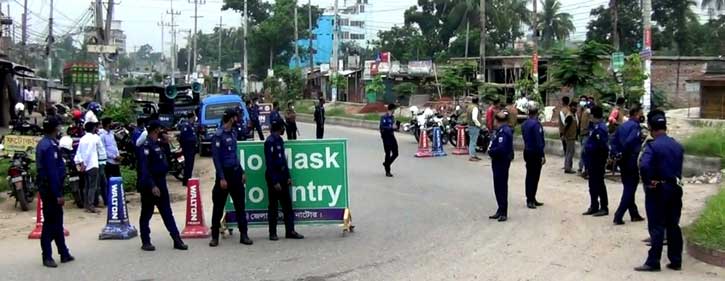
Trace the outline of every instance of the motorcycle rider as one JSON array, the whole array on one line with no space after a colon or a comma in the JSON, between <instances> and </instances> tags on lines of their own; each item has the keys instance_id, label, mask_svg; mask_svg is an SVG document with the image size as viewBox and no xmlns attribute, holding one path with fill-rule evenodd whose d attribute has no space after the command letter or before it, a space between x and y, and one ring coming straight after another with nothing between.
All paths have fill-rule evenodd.
<instances>
[{"instance_id":1,"label":"motorcycle rider","mask_svg":"<svg viewBox=\"0 0 725 281\"><path fill-rule=\"evenodd\" d=\"M196 120L196 115L191 111L177 126L180 132L179 136L179 140L184 157L184 169L183 173L182 186L186 186L190 177L191 179L194 164L197 142L197 137L194 124Z\"/></svg>"},{"instance_id":2,"label":"motorcycle rider","mask_svg":"<svg viewBox=\"0 0 725 281\"><path fill-rule=\"evenodd\" d=\"M468 150L469 148L469 161L477 161L481 160L476 153L477 141L480 133L481 123L481 116L479 108L479 97L473 97L471 102L468 106L467 111L467 120L469 139Z\"/></svg>"},{"instance_id":3,"label":"motorcycle rider","mask_svg":"<svg viewBox=\"0 0 725 281\"><path fill-rule=\"evenodd\" d=\"M52 256L52 241L55 241L57 247L61 258L61 263L72 262L75 258L71 255L65 242L63 223L63 207L64 203L63 190L63 183L65 175L65 165L60 153L58 145L57 138L59 131L59 124L56 119L46 119L43 124L43 128L45 135L36 148L36 165L40 196L43 202L43 222L41 238L42 260L44 266L52 268L58 267Z\"/></svg>"},{"instance_id":4,"label":"motorcycle rider","mask_svg":"<svg viewBox=\"0 0 725 281\"><path fill-rule=\"evenodd\" d=\"M86 122L87 123L99 123L99 121L98 116L99 118L102 112L102 109L100 104L96 102L91 102L88 106L88 110L86 113L84 117L84 126Z\"/></svg>"}]
</instances>

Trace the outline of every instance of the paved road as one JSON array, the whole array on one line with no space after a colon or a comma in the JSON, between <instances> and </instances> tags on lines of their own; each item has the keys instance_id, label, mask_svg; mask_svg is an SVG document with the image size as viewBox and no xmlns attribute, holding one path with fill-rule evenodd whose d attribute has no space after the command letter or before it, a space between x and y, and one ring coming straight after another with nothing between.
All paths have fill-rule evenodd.
<instances>
[{"instance_id":1,"label":"paved road","mask_svg":"<svg viewBox=\"0 0 725 281\"><path fill-rule=\"evenodd\" d=\"M297 230L307 237L301 241L268 241L266 228L251 229L250 235L256 244L250 247L238 244L238 236L223 240L219 248L208 248L206 239L187 241L191 249L186 252L174 251L158 216L152 222L152 236L157 247L154 253L141 252L138 238L127 241L98 241L97 236L102 226L98 219L81 221L70 226L69 244L78 261L53 270L41 267L37 241L11 237L0 241L0 275L2 280L353 280L714 280L722 280L725 272L687 258L684 273L665 272L658 275L637 275L630 270L643 260L646 249L638 240L646 235L644 224L630 224L617 228L611 225L611 217L602 219L582 218L579 214L586 206L586 192L583 181L574 177L564 177L559 169L562 160L552 158L544 173L544 180L540 198L548 205L534 212L523 208L522 164L519 159L512 167L509 222L499 223L486 219L495 209L489 162L469 163L464 156L433 159L414 159L415 145L411 136L399 136L401 155L394 168L395 178L384 178L381 148L378 132L329 126L327 137L349 138L351 202L356 233L344 237L336 226L300 226ZM211 214L208 181L204 186L205 215L208 221ZM177 222L183 227L184 204L180 201L174 205ZM313 136L313 127L302 124L303 137ZM131 210L132 223L137 226L138 210ZM198 166L210 168L209 159L201 159ZM203 179L211 176L207 170L200 172ZM615 191L610 196L618 199L619 193ZM712 192L702 187L698 192Z\"/></svg>"}]
</instances>

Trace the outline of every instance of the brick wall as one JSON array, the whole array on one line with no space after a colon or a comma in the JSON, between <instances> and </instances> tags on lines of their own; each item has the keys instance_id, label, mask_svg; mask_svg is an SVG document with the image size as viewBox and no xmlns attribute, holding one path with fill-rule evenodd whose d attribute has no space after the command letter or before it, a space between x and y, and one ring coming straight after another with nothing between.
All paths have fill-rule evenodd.
<instances>
[{"instance_id":1,"label":"brick wall","mask_svg":"<svg viewBox=\"0 0 725 281\"><path fill-rule=\"evenodd\" d=\"M691 77L699 75L703 73L707 62L706 60L689 60L685 58L679 60L675 59L658 59L654 58L652 65L652 81L653 89L661 90L665 92L669 103L676 108L682 108L690 106L698 106L700 101L699 93L695 92L687 92L685 88L686 82ZM678 68L679 70L679 81L678 78Z\"/></svg>"}]
</instances>

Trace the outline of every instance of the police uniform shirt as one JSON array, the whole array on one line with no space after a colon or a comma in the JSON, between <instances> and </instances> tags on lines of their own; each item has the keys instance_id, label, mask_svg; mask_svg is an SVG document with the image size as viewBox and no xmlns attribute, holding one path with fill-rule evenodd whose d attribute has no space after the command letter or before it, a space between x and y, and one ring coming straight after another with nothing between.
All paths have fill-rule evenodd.
<instances>
[{"instance_id":1,"label":"police uniform shirt","mask_svg":"<svg viewBox=\"0 0 725 281\"><path fill-rule=\"evenodd\" d=\"M395 123L393 114L387 113L381 117L380 122L380 127L381 137L385 138L388 137L394 137L394 125Z\"/></svg>"},{"instance_id":2,"label":"police uniform shirt","mask_svg":"<svg viewBox=\"0 0 725 281\"><path fill-rule=\"evenodd\" d=\"M197 141L196 132L195 132L193 124L188 120L184 120L179 124L178 129L180 132L180 140L187 143L191 142L195 142Z\"/></svg>"},{"instance_id":3,"label":"police uniform shirt","mask_svg":"<svg viewBox=\"0 0 725 281\"><path fill-rule=\"evenodd\" d=\"M668 135L662 135L657 137L653 140L647 142L640 160L640 172L643 183L648 185L653 181L665 181L674 184L681 178L682 172L684 148L675 140Z\"/></svg>"},{"instance_id":4,"label":"police uniform shirt","mask_svg":"<svg viewBox=\"0 0 725 281\"><path fill-rule=\"evenodd\" d=\"M545 144L543 127L537 118L529 118L523 123L522 128L522 136L525 144L524 151L535 153L538 155L544 155Z\"/></svg>"},{"instance_id":5,"label":"police uniform shirt","mask_svg":"<svg viewBox=\"0 0 725 281\"><path fill-rule=\"evenodd\" d=\"M40 193L52 194L55 198L62 197L63 192L62 182L65 175L65 163L61 156L57 141L55 139L45 136L38 144L36 148L36 162L37 178L41 181L45 180L47 184L40 184Z\"/></svg>"},{"instance_id":6,"label":"police uniform shirt","mask_svg":"<svg viewBox=\"0 0 725 281\"><path fill-rule=\"evenodd\" d=\"M151 187L156 185L153 181L153 177L164 176L168 173L168 163L166 159L166 154L161 147L158 141L148 138L142 147L143 155L139 159L141 175L140 182L146 187Z\"/></svg>"},{"instance_id":7,"label":"police uniform shirt","mask_svg":"<svg viewBox=\"0 0 725 281\"><path fill-rule=\"evenodd\" d=\"M489 150L489 154L493 160L502 160L509 161L513 160L514 156L513 145L513 132L511 128L508 124L503 124L496 132L495 136L491 143Z\"/></svg>"},{"instance_id":8,"label":"police uniform shirt","mask_svg":"<svg viewBox=\"0 0 725 281\"><path fill-rule=\"evenodd\" d=\"M278 110L276 109L270 113L270 124L279 123L284 125L284 121L281 116Z\"/></svg>"},{"instance_id":9,"label":"police uniform shirt","mask_svg":"<svg viewBox=\"0 0 725 281\"><path fill-rule=\"evenodd\" d=\"M590 158L595 157L606 158L608 154L608 130L604 122L600 121L600 122L594 124L590 132L590 136L587 141L585 145L586 149L585 148L586 153Z\"/></svg>"},{"instance_id":10,"label":"police uniform shirt","mask_svg":"<svg viewBox=\"0 0 725 281\"><path fill-rule=\"evenodd\" d=\"M237 145L237 135L235 130L226 131L222 128L216 131L213 139L212 154L214 165L216 169L216 175L217 179L224 179L224 168L234 168L240 165L238 158L236 149Z\"/></svg>"},{"instance_id":11,"label":"police uniform shirt","mask_svg":"<svg viewBox=\"0 0 725 281\"><path fill-rule=\"evenodd\" d=\"M250 112L250 118L254 123L259 122L259 112L258 105L256 104L252 104L249 110Z\"/></svg>"},{"instance_id":12,"label":"police uniform shirt","mask_svg":"<svg viewBox=\"0 0 725 281\"><path fill-rule=\"evenodd\" d=\"M284 142L281 136L272 134L265 141L264 147L265 151L265 157L267 169L267 175L271 180L271 184L284 183L290 178L289 171L285 154Z\"/></svg>"},{"instance_id":13,"label":"police uniform shirt","mask_svg":"<svg viewBox=\"0 0 725 281\"><path fill-rule=\"evenodd\" d=\"M611 144L612 151L614 155L624 154L625 156L638 155L641 149L642 142L641 133L641 127L639 123L631 119L626 122L617 128Z\"/></svg>"}]
</instances>

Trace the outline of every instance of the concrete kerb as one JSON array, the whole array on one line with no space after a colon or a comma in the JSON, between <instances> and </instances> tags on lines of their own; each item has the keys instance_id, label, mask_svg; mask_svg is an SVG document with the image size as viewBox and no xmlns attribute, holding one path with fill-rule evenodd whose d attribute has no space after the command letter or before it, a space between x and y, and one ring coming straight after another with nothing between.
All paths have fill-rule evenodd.
<instances>
[{"instance_id":1,"label":"concrete kerb","mask_svg":"<svg viewBox=\"0 0 725 281\"><path fill-rule=\"evenodd\" d=\"M722 168L721 163L721 159L717 157L706 157L690 155L685 155L683 166L683 177L699 176L707 172L720 172ZM364 120L353 118L335 116L326 118L326 124L377 130L379 129L379 121ZM545 151L547 155L555 155L563 157L564 153L561 141L557 139L545 139L546 147ZM310 123L314 123L313 115L298 113L297 118L298 122ZM519 150L523 149L523 141L520 137L514 138L514 147ZM579 158L581 151L581 145L577 142L576 149L575 158Z\"/></svg>"}]
</instances>

